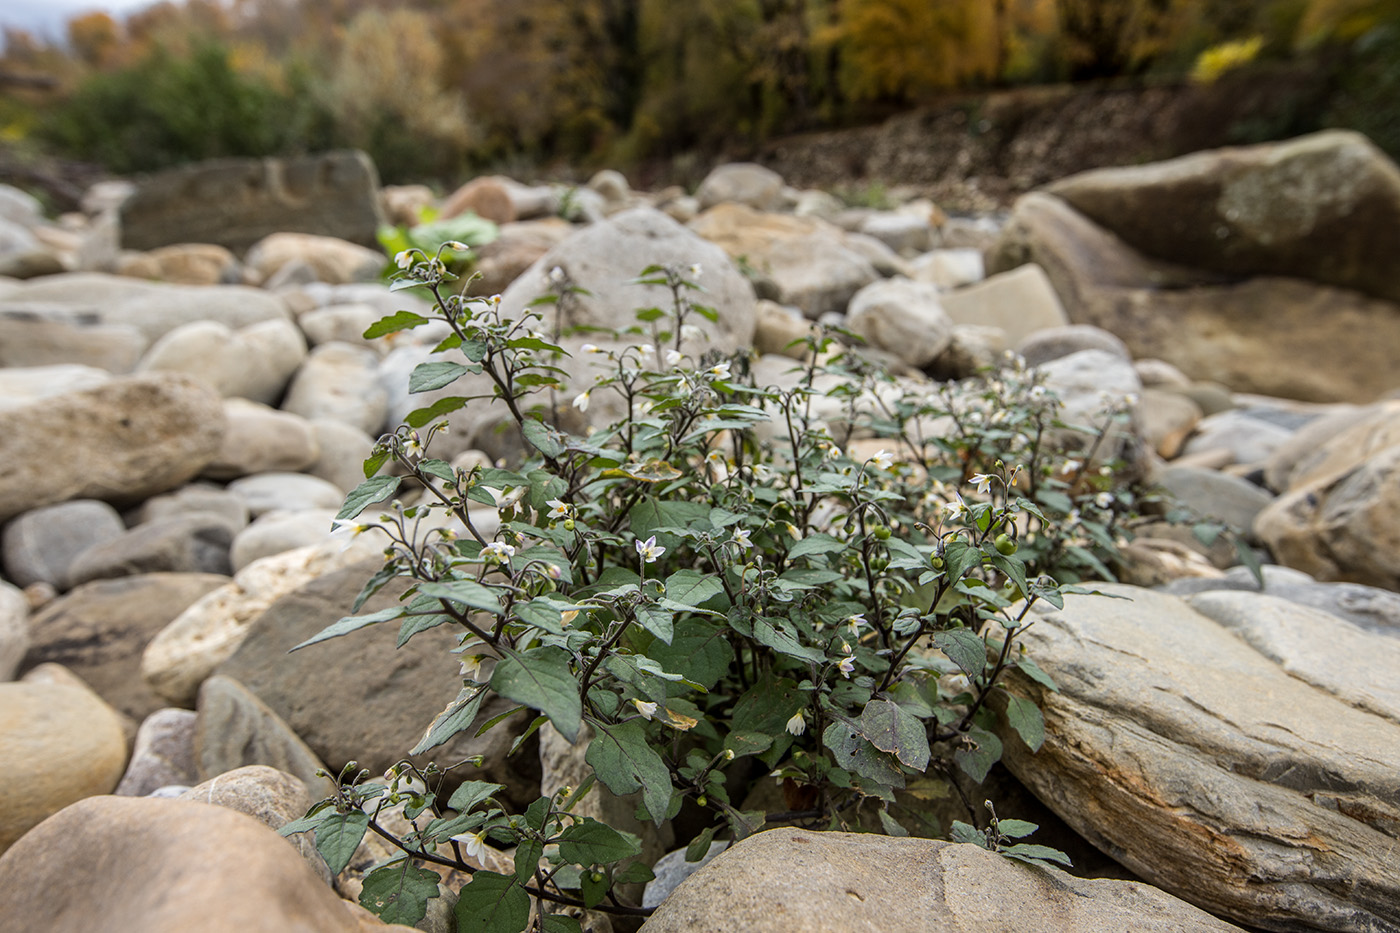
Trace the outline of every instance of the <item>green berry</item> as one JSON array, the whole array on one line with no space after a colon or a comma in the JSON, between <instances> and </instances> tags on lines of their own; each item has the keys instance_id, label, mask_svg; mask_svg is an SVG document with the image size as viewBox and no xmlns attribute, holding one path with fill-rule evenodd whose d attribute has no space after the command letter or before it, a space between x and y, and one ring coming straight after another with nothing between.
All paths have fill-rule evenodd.
<instances>
[{"instance_id":1,"label":"green berry","mask_svg":"<svg viewBox=\"0 0 1400 933\"><path fill-rule=\"evenodd\" d=\"M565 519L564 526L567 531L574 531L575 527L575 519Z\"/></svg>"},{"instance_id":2,"label":"green berry","mask_svg":"<svg viewBox=\"0 0 1400 933\"><path fill-rule=\"evenodd\" d=\"M1016 542L1009 534L1003 533L997 536L994 541L994 546L998 552L1006 556L1014 555L1019 547Z\"/></svg>"},{"instance_id":3,"label":"green berry","mask_svg":"<svg viewBox=\"0 0 1400 933\"><path fill-rule=\"evenodd\" d=\"M891 536L891 532L890 528L884 525L877 525L872 529L872 533L877 540L883 541L888 540Z\"/></svg>"}]
</instances>

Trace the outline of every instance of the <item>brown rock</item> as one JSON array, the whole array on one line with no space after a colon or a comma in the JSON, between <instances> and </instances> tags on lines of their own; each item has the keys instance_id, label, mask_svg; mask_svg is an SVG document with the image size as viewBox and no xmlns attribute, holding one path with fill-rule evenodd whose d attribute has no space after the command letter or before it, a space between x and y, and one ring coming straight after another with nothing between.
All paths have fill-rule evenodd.
<instances>
[{"instance_id":1,"label":"brown rock","mask_svg":"<svg viewBox=\"0 0 1400 933\"><path fill-rule=\"evenodd\" d=\"M181 284L200 285L232 284L241 280L240 268L236 257L225 247L213 244L189 243L163 247L144 253L128 253L119 259L114 271L122 275Z\"/></svg>"},{"instance_id":2,"label":"brown rock","mask_svg":"<svg viewBox=\"0 0 1400 933\"><path fill-rule=\"evenodd\" d=\"M454 217L470 211L485 219L498 224L506 224L517 220L515 204L504 184L500 179L484 176L473 179L457 189L445 200L438 216L443 219Z\"/></svg>"}]
</instances>

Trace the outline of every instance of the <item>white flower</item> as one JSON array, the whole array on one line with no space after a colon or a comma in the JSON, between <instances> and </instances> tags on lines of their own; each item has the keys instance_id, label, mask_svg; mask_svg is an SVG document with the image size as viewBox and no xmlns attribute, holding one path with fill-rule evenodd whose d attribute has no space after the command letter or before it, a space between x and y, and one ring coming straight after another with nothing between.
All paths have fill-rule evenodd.
<instances>
[{"instance_id":1,"label":"white flower","mask_svg":"<svg viewBox=\"0 0 1400 933\"><path fill-rule=\"evenodd\" d=\"M484 657L480 654L464 655L460 660L460 672L463 677L476 680Z\"/></svg>"},{"instance_id":2,"label":"white flower","mask_svg":"<svg viewBox=\"0 0 1400 933\"><path fill-rule=\"evenodd\" d=\"M867 461L879 469L888 470L893 465L893 456L884 449L880 449Z\"/></svg>"},{"instance_id":3,"label":"white flower","mask_svg":"<svg viewBox=\"0 0 1400 933\"><path fill-rule=\"evenodd\" d=\"M587 354L593 354L603 352L597 345L590 343L583 343L580 348L580 352Z\"/></svg>"},{"instance_id":4,"label":"white flower","mask_svg":"<svg viewBox=\"0 0 1400 933\"><path fill-rule=\"evenodd\" d=\"M562 284L566 279L566 274L562 267L556 265L550 269L547 277L550 284L556 286Z\"/></svg>"},{"instance_id":5,"label":"white flower","mask_svg":"<svg viewBox=\"0 0 1400 933\"><path fill-rule=\"evenodd\" d=\"M1098 507L1102 509L1106 509L1110 508L1115 500L1114 495L1110 492L1105 491L1098 494L1095 498L1095 502Z\"/></svg>"},{"instance_id":6,"label":"white flower","mask_svg":"<svg viewBox=\"0 0 1400 933\"><path fill-rule=\"evenodd\" d=\"M481 557L485 560L491 560L503 562L515 555L516 551L515 547L499 542L492 542L485 545L480 552Z\"/></svg>"},{"instance_id":7,"label":"white flower","mask_svg":"<svg viewBox=\"0 0 1400 933\"><path fill-rule=\"evenodd\" d=\"M590 390L586 390L575 397L572 402L572 405L581 412L586 412L588 408L590 397Z\"/></svg>"},{"instance_id":8,"label":"white flower","mask_svg":"<svg viewBox=\"0 0 1400 933\"><path fill-rule=\"evenodd\" d=\"M371 527L367 524L350 522L336 519L333 523L332 537L341 537L345 538L342 551L348 550L352 545L354 539Z\"/></svg>"},{"instance_id":9,"label":"white flower","mask_svg":"<svg viewBox=\"0 0 1400 933\"><path fill-rule=\"evenodd\" d=\"M733 535L732 542L742 549L748 549L752 547L752 543L750 537L750 532L746 529L736 529Z\"/></svg>"},{"instance_id":10,"label":"white flower","mask_svg":"<svg viewBox=\"0 0 1400 933\"><path fill-rule=\"evenodd\" d=\"M719 379L729 379L731 375L729 362L721 362L711 367L707 372L712 376Z\"/></svg>"},{"instance_id":11,"label":"white flower","mask_svg":"<svg viewBox=\"0 0 1400 933\"><path fill-rule=\"evenodd\" d=\"M785 727L787 732L795 736L800 736L805 733L807 726L803 710L798 710L787 722Z\"/></svg>"},{"instance_id":12,"label":"white flower","mask_svg":"<svg viewBox=\"0 0 1400 933\"><path fill-rule=\"evenodd\" d=\"M986 474L973 474L969 480L974 486L979 494L986 495L989 491L994 478L993 476Z\"/></svg>"},{"instance_id":13,"label":"white flower","mask_svg":"<svg viewBox=\"0 0 1400 933\"><path fill-rule=\"evenodd\" d=\"M479 832L460 836L454 836L453 838L463 843L466 855L471 858L479 858L483 853L488 832L484 827Z\"/></svg>"},{"instance_id":14,"label":"white flower","mask_svg":"<svg viewBox=\"0 0 1400 933\"><path fill-rule=\"evenodd\" d=\"M789 535L795 540L801 540L801 532L792 522L785 522L785 528Z\"/></svg>"},{"instance_id":15,"label":"white flower","mask_svg":"<svg viewBox=\"0 0 1400 933\"><path fill-rule=\"evenodd\" d=\"M848 617L847 623L853 635L858 635L860 626L869 625L862 612Z\"/></svg>"},{"instance_id":16,"label":"white flower","mask_svg":"<svg viewBox=\"0 0 1400 933\"><path fill-rule=\"evenodd\" d=\"M841 458L842 454L842 449L837 445L833 443L828 446L825 452L827 458L835 460Z\"/></svg>"},{"instance_id":17,"label":"white flower","mask_svg":"<svg viewBox=\"0 0 1400 933\"><path fill-rule=\"evenodd\" d=\"M658 704L654 702L645 701L638 699L633 699L632 702L638 711L644 719L651 720L658 709Z\"/></svg>"},{"instance_id":18,"label":"white flower","mask_svg":"<svg viewBox=\"0 0 1400 933\"><path fill-rule=\"evenodd\" d=\"M413 249L407 249L398 253L395 257L395 265L401 270L407 270L413 263Z\"/></svg>"},{"instance_id":19,"label":"white flower","mask_svg":"<svg viewBox=\"0 0 1400 933\"><path fill-rule=\"evenodd\" d=\"M1067 475L1078 471L1083 465L1081 461L1073 459L1067 459L1061 467L1061 473Z\"/></svg>"},{"instance_id":20,"label":"white flower","mask_svg":"<svg viewBox=\"0 0 1400 933\"><path fill-rule=\"evenodd\" d=\"M1047 393L1046 388L1042 385L1035 385L1028 391L1028 397L1033 400L1038 400L1044 397Z\"/></svg>"},{"instance_id":21,"label":"white flower","mask_svg":"<svg viewBox=\"0 0 1400 933\"><path fill-rule=\"evenodd\" d=\"M638 553L643 559L645 563L649 563L653 562L665 552L667 548L656 545L656 538L654 534L644 542L639 540L634 544Z\"/></svg>"},{"instance_id":22,"label":"white flower","mask_svg":"<svg viewBox=\"0 0 1400 933\"><path fill-rule=\"evenodd\" d=\"M690 266L687 271L691 278L699 278L702 274L702 267L699 263Z\"/></svg>"},{"instance_id":23,"label":"white flower","mask_svg":"<svg viewBox=\"0 0 1400 933\"><path fill-rule=\"evenodd\" d=\"M1080 511L1077 509L1073 509L1066 515L1066 521L1068 525L1072 526L1080 523L1081 519Z\"/></svg>"},{"instance_id":24,"label":"white flower","mask_svg":"<svg viewBox=\"0 0 1400 933\"><path fill-rule=\"evenodd\" d=\"M726 461L725 457L721 451L717 449L713 449L705 457L706 462L714 466L721 466L726 465Z\"/></svg>"},{"instance_id":25,"label":"white flower","mask_svg":"<svg viewBox=\"0 0 1400 933\"><path fill-rule=\"evenodd\" d=\"M459 241L449 241L443 244L445 248L459 252L465 252L469 251L470 247Z\"/></svg>"},{"instance_id":26,"label":"white flower","mask_svg":"<svg viewBox=\"0 0 1400 933\"><path fill-rule=\"evenodd\" d=\"M650 345L637 345L635 348L642 359L649 359L655 352L655 348Z\"/></svg>"},{"instance_id":27,"label":"white flower","mask_svg":"<svg viewBox=\"0 0 1400 933\"><path fill-rule=\"evenodd\" d=\"M943 508L950 520L955 520L962 516L967 512L967 508L966 504L959 494L954 493L955 499L944 504Z\"/></svg>"},{"instance_id":28,"label":"white flower","mask_svg":"<svg viewBox=\"0 0 1400 933\"><path fill-rule=\"evenodd\" d=\"M672 349L666 349L664 356L665 365L669 367L676 367L684 357L678 350Z\"/></svg>"},{"instance_id":29,"label":"white flower","mask_svg":"<svg viewBox=\"0 0 1400 933\"><path fill-rule=\"evenodd\" d=\"M551 508L547 516L552 519L567 518L571 507L561 499L552 499L545 502Z\"/></svg>"},{"instance_id":30,"label":"white flower","mask_svg":"<svg viewBox=\"0 0 1400 933\"><path fill-rule=\"evenodd\" d=\"M854 669L854 661L853 657L847 656L841 660L838 667L844 677L849 679Z\"/></svg>"}]
</instances>

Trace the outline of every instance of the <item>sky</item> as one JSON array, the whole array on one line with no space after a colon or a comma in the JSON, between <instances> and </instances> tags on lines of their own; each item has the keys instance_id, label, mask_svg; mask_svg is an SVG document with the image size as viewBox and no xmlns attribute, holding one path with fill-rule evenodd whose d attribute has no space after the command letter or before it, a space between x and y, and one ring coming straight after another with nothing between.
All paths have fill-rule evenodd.
<instances>
[{"instance_id":1,"label":"sky","mask_svg":"<svg viewBox=\"0 0 1400 933\"><path fill-rule=\"evenodd\" d=\"M150 4L155 0L0 0L0 27L18 27L43 38L60 39L64 36L64 24L76 14L99 9L118 17Z\"/></svg>"}]
</instances>

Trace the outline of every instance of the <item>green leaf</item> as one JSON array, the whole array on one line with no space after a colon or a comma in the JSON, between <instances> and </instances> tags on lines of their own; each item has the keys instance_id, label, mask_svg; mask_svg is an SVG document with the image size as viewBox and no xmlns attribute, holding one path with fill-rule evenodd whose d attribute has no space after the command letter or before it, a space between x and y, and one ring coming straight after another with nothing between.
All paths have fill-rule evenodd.
<instances>
[{"instance_id":1,"label":"green leaf","mask_svg":"<svg viewBox=\"0 0 1400 933\"><path fill-rule=\"evenodd\" d=\"M641 854L641 845L637 837L621 832L591 818L567 827L558 838L560 854L566 861L586 866L608 864Z\"/></svg>"},{"instance_id":2,"label":"green leaf","mask_svg":"<svg viewBox=\"0 0 1400 933\"><path fill-rule=\"evenodd\" d=\"M883 808L877 810L877 815L881 824L887 835L898 837L905 837L909 835L909 832Z\"/></svg>"},{"instance_id":3,"label":"green leaf","mask_svg":"<svg viewBox=\"0 0 1400 933\"><path fill-rule=\"evenodd\" d=\"M429 322L429 318L408 311L400 310L394 314L383 318L371 325L363 334L364 339L373 339L404 330L415 328Z\"/></svg>"},{"instance_id":4,"label":"green leaf","mask_svg":"<svg viewBox=\"0 0 1400 933\"><path fill-rule=\"evenodd\" d=\"M449 462L439 459L426 459L420 461L417 465L419 471L450 483L456 481L456 474Z\"/></svg>"},{"instance_id":5,"label":"green leaf","mask_svg":"<svg viewBox=\"0 0 1400 933\"><path fill-rule=\"evenodd\" d=\"M703 606L710 600L724 593L723 585L715 575L687 569L678 571L667 578L665 582L667 598L683 605L697 608Z\"/></svg>"},{"instance_id":6,"label":"green leaf","mask_svg":"<svg viewBox=\"0 0 1400 933\"><path fill-rule=\"evenodd\" d=\"M528 442L548 458L556 458L565 453L566 449L563 435L538 419L528 418L521 425L521 433Z\"/></svg>"},{"instance_id":7,"label":"green leaf","mask_svg":"<svg viewBox=\"0 0 1400 933\"><path fill-rule=\"evenodd\" d=\"M431 870L414 866L405 858L376 868L364 877L359 903L376 915L387 924L399 924L412 927L426 916L426 904L429 899L439 896L439 875Z\"/></svg>"},{"instance_id":8,"label":"green leaf","mask_svg":"<svg viewBox=\"0 0 1400 933\"><path fill-rule=\"evenodd\" d=\"M761 617L754 620L753 629L753 637L762 644L785 656L820 664L827 660L825 653L819 649L802 644L798 639L783 628L779 628L780 622Z\"/></svg>"},{"instance_id":9,"label":"green leaf","mask_svg":"<svg viewBox=\"0 0 1400 933\"><path fill-rule=\"evenodd\" d=\"M1000 850L1002 855L1018 860L1036 864L1046 861L1056 862L1072 868L1072 863L1068 855L1063 851L1039 844L1019 843Z\"/></svg>"},{"instance_id":10,"label":"green leaf","mask_svg":"<svg viewBox=\"0 0 1400 933\"><path fill-rule=\"evenodd\" d=\"M459 693L434 720L410 753L416 755L442 744L471 727L489 690L482 686L463 687Z\"/></svg>"},{"instance_id":11,"label":"green leaf","mask_svg":"<svg viewBox=\"0 0 1400 933\"><path fill-rule=\"evenodd\" d=\"M543 933L582 933L580 921L573 917L560 914L548 914L541 918Z\"/></svg>"},{"instance_id":12,"label":"green leaf","mask_svg":"<svg viewBox=\"0 0 1400 933\"><path fill-rule=\"evenodd\" d=\"M971 570L980 566L983 555L981 551L960 539L956 538L947 542L945 549L946 568L949 580L955 582Z\"/></svg>"},{"instance_id":13,"label":"green leaf","mask_svg":"<svg viewBox=\"0 0 1400 933\"><path fill-rule=\"evenodd\" d=\"M685 851L685 861L691 863L698 862L707 855L712 841L719 827L713 825L706 828L690 842Z\"/></svg>"},{"instance_id":14,"label":"green leaf","mask_svg":"<svg viewBox=\"0 0 1400 933\"><path fill-rule=\"evenodd\" d=\"M426 583L419 586L419 593L499 615L504 611L492 589L472 580L457 580L444 583Z\"/></svg>"},{"instance_id":15,"label":"green leaf","mask_svg":"<svg viewBox=\"0 0 1400 933\"><path fill-rule=\"evenodd\" d=\"M690 618L675 622L670 645L659 642L647 649L647 654L669 673L678 674L693 682L700 684L707 691L712 689L729 670L734 658L733 648L726 638L723 629L702 619Z\"/></svg>"},{"instance_id":16,"label":"green leaf","mask_svg":"<svg viewBox=\"0 0 1400 933\"><path fill-rule=\"evenodd\" d=\"M432 361L418 364L410 376L409 393L419 393L435 390L450 384L470 371L468 367L458 363L447 361Z\"/></svg>"},{"instance_id":17,"label":"green leaf","mask_svg":"<svg viewBox=\"0 0 1400 933\"><path fill-rule=\"evenodd\" d=\"M876 748L895 755L900 762L921 771L926 770L930 757L930 749L924 725L919 719L904 710L898 704L882 699L874 699L866 704L861 716L861 734Z\"/></svg>"},{"instance_id":18,"label":"green leaf","mask_svg":"<svg viewBox=\"0 0 1400 933\"><path fill-rule=\"evenodd\" d=\"M673 624L674 614L670 611L654 606L638 606L635 612L637 622L654 635L664 644L669 644L674 637Z\"/></svg>"},{"instance_id":19,"label":"green leaf","mask_svg":"<svg viewBox=\"0 0 1400 933\"><path fill-rule=\"evenodd\" d=\"M645 810L658 826L665 819L672 794L671 774L664 761L648 744L645 731L637 719L615 725L594 722L597 734L589 744L585 758L603 783L615 794L626 795L642 789Z\"/></svg>"},{"instance_id":20,"label":"green leaf","mask_svg":"<svg viewBox=\"0 0 1400 933\"><path fill-rule=\"evenodd\" d=\"M950 834L952 842L975 845L985 849L991 849L987 837L982 831L965 822L955 820L952 825Z\"/></svg>"},{"instance_id":21,"label":"green leaf","mask_svg":"<svg viewBox=\"0 0 1400 933\"><path fill-rule=\"evenodd\" d=\"M987 649L983 639L970 629L962 628L934 633L931 639L935 647L942 651L961 670L971 678L975 678L981 675L985 667L987 658Z\"/></svg>"},{"instance_id":22,"label":"green leaf","mask_svg":"<svg viewBox=\"0 0 1400 933\"><path fill-rule=\"evenodd\" d=\"M903 787L905 783L903 773L865 738L843 722L832 722L823 733L823 740L839 766L877 784L892 787Z\"/></svg>"},{"instance_id":23,"label":"green leaf","mask_svg":"<svg viewBox=\"0 0 1400 933\"><path fill-rule=\"evenodd\" d=\"M289 649L289 653L314 644L335 638L374 624L395 619L403 616L406 610L404 606L393 606L368 615L343 617L310 638Z\"/></svg>"},{"instance_id":24,"label":"green leaf","mask_svg":"<svg viewBox=\"0 0 1400 933\"><path fill-rule=\"evenodd\" d=\"M400 628L396 642L396 648L404 645L416 634L453 621L450 616L440 613L432 613L430 614L417 614L405 618Z\"/></svg>"},{"instance_id":25,"label":"green leaf","mask_svg":"<svg viewBox=\"0 0 1400 933\"><path fill-rule=\"evenodd\" d=\"M465 813L481 802L503 790L505 785L481 781L466 781L458 787L451 796L448 802L448 808Z\"/></svg>"},{"instance_id":26,"label":"green leaf","mask_svg":"<svg viewBox=\"0 0 1400 933\"><path fill-rule=\"evenodd\" d=\"M1023 838L1039 829L1039 825L1028 821L1013 819L1000 819L997 823L996 829L1001 835L1012 838Z\"/></svg>"},{"instance_id":27,"label":"green leaf","mask_svg":"<svg viewBox=\"0 0 1400 933\"><path fill-rule=\"evenodd\" d=\"M324 819L316 829L316 848L325 860L332 876L338 875L345 869L368 828L369 814L359 810L354 810L344 814L336 813Z\"/></svg>"},{"instance_id":28,"label":"green leaf","mask_svg":"<svg viewBox=\"0 0 1400 933\"><path fill-rule=\"evenodd\" d=\"M438 400L428 407L415 410L407 415L404 420L410 427L419 428L432 422L445 415L463 408L471 401L468 397L450 396Z\"/></svg>"},{"instance_id":29,"label":"green leaf","mask_svg":"<svg viewBox=\"0 0 1400 933\"><path fill-rule=\"evenodd\" d=\"M570 669L570 655L564 648L545 646L522 652L510 652L497 664L491 679L491 688L506 698L535 708L547 715L556 729L572 743L576 739L581 726L582 707L579 692L579 684Z\"/></svg>"},{"instance_id":30,"label":"green leaf","mask_svg":"<svg viewBox=\"0 0 1400 933\"><path fill-rule=\"evenodd\" d=\"M390 498L398 489L402 478L394 475L368 478L348 494L344 504L335 517L338 520L349 520L357 516L370 504Z\"/></svg>"},{"instance_id":31,"label":"green leaf","mask_svg":"<svg viewBox=\"0 0 1400 933\"><path fill-rule=\"evenodd\" d=\"M529 895L514 877L483 870L473 872L471 881L461 889L455 911L458 933L521 933L529 923L530 905Z\"/></svg>"},{"instance_id":32,"label":"green leaf","mask_svg":"<svg viewBox=\"0 0 1400 933\"><path fill-rule=\"evenodd\" d=\"M1031 751L1039 751L1045 739L1044 720L1040 709L1033 701L1011 694L1007 694L1008 698L1005 712L1008 723L1013 727L1022 740Z\"/></svg>"},{"instance_id":33,"label":"green leaf","mask_svg":"<svg viewBox=\"0 0 1400 933\"><path fill-rule=\"evenodd\" d=\"M537 870L543 853L544 844L542 840L535 838L523 838L517 845L513 855L516 878L522 884L528 884Z\"/></svg>"},{"instance_id":34,"label":"green leaf","mask_svg":"<svg viewBox=\"0 0 1400 933\"><path fill-rule=\"evenodd\" d=\"M966 774L979 784L983 782L991 768L1001 757L1002 745L999 739L993 734L974 725L965 734L962 745L954 752L954 761Z\"/></svg>"},{"instance_id":35,"label":"green leaf","mask_svg":"<svg viewBox=\"0 0 1400 933\"><path fill-rule=\"evenodd\" d=\"M1010 579L1017 588L1019 596L1023 598L1028 595L1024 561L1017 557L1003 555L996 551L994 545L988 545L984 550L993 565Z\"/></svg>"},{"instance_id":36,"label":"green leaf","mask_svg":"<svg viewBox=\"0 0 1400 933\"><path fill-rule=\"evenodd\" d=\"M845 543L827 534L818 532L809 535L796 543L788 553L788 558L793 558L842 551L846 547Z\"/></svg>"},{"instance_id":37,"label":"green leaf","mask_svg":"<svg viewBox=\"0 0 1400 933\"><path fill-rule=\"evenodd\" d=\"M1029 656L1023 655L1015 660L1016 667L1031 679L1053 692L1059 693L1058 686L1049 675L1044 672Z\"/></svg>"},{"instance_id":38,"label":"green leaf","mask_svg":"<svg viewBox=\"0 0 1400 933\"><path fill-rule=\"evenodd\" d=\"M363 462L363 474L368 479L373 477L389 458L389 452L387 448L376 448L367 459Z\"/></svg>"}]
</instances>

